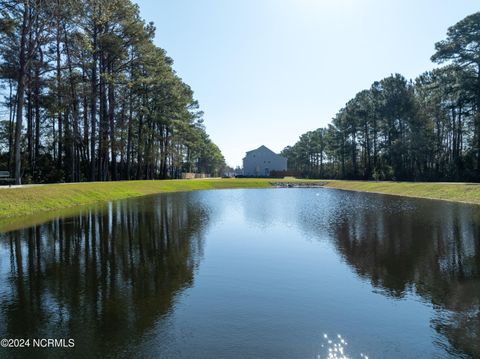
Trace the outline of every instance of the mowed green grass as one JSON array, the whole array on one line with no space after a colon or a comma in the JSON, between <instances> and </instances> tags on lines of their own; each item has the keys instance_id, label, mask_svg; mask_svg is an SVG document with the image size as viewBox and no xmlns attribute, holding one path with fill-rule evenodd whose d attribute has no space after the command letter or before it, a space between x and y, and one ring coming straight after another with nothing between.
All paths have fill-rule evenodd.
<instances>
[{"instance_id":1,"label":"mowed green grass","mask_svg":"<svg viewBox=\"0 0 480 359\"><path fill-rule=\"evenodd\" d=\"M264 179L196 179L194 180L155 180L133 181L103 182L78 183L68 184L58 184L5 188L0 189L0 220L7 218L34 214L39 212L70 208L77 206L152 194L183 191L237 188L266 188L271 187L270 182L278 180ZM290 182L296 180L284 180Z\"/></svg>"},{"instance_id":2,"label":"mowed green grass","mask_svg":"<svg viewBox=\"0 0 480 359\"><path fill-rule=\"evenodd\" d=\"M15 223L16 228L22 223L32 222L32 218L38 220L49 217L49 213L55 214L59 211L73 213L75 207L103 203L114 200L153 194L183 191L221 189L246 188L271 188L271 182L309 182L308 180L244 179L195 179L197 180L132 181L55 184L0 189L0 230L4 229L6 225ZM403 196L444 200L469 203L480 204L480 185L475 184L388 182L323 180L311 182L321 182L326 187L346 190L370 192Z\"/></svg>"},{"instance_id":3,"label":"mowed green grass","mask_svg":"<svg viewBox=\"0 0 480 359\"><path fill-rule=\"evenodd\" d=\"M480 204L480 184L472 183L449 183L413 182L353 181L346 181L328 180L326 187L346 190L361 191L401 196L443 200L476 204Z\"/></svg>"}]
</instances>

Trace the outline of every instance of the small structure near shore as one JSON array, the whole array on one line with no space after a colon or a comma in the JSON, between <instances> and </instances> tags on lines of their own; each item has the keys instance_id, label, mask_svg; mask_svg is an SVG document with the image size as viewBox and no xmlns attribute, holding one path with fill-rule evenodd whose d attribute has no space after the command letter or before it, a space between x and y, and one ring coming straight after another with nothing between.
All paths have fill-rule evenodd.
<instances>
[{"instance_id":1,"label":"small structure near shore","mask_svg":"<svg viewBox=\"0 0 480 359\"><path fill-rule=\"evenodd\" d=\"M320 188L324 187L327 183L325 182L270 182L271 185L278 188Z\"/></svg>"}]
</instances>

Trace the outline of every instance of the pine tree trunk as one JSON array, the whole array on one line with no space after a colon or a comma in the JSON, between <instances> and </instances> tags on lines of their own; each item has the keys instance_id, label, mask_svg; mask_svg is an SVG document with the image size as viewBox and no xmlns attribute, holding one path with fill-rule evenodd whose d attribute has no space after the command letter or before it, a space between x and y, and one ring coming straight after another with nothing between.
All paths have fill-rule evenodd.
<instances>
[{"instance_id":1,"label":"pine tree trunk","mask_svg":"<svg viewBox=\"0 0 480 359\"><path fill-rule=\"evenodd\" d=\"M94 28L93 33L93 58L92 65L91 88L91 98L90 107L91 115L90 119L91 123L90 128L90 154L91 158L90 167L90 180L95 182L96 176L96 158L95 154L96 130L97 103L97 63L98 59L97 48L97 28Z\"/></svg>"},{"instance_id":2,"label":"pine tree trunk","mask_svg":"<svg viewBox=\"0 0 480 359\"><path fill-rule=\"evenodd\" d=\"M60 24L57 24L56 45L56 71L57 93L57 101L58 111L57 115L58 131L58 159L58 168L61 169L63 165L62 161L63 159L63 144L64 140L63 135L63 125L62 112L60 108L62 104L61 87L61 64L60 41Z\"/></svg>"},{"instance_id":3,"label":"pine tree trunk","mask_svg":"<svg viewBox=\"0 0 480 359\"><path fill-rule=\"evenodd\" d=\"M116 103L115 102L115 91L113 79L111 78L108 85L108 101L109 109L108 107L109 126L111 158L111 179L115 181L117 178L117 166L116 151L115 130L114 123L115 107ZM110 74L113 78L112 70L112 66L110 64Z\"/></svg>"},{"instance_id":4,"label":"pine tree trunk","mask_svg":"<svg viewBox=\"0 0 480 359\"><path fill-rule=\"evenodd\" d=\"M24 0L23 18L20 41L19 64L18 80L17 91L17 104L16 115L15 138L15 183L20 186L21 183L21 139L23 116L24 95L25 87L25 79L27 70L26 51L26 43L29 24L29 4L28 0Z\"/></svg>"}]
</instances>

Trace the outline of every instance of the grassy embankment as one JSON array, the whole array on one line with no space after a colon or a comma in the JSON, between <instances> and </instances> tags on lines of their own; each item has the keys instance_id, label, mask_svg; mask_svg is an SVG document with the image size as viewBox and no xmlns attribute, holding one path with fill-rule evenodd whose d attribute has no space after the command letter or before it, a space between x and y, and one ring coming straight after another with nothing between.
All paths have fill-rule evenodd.
<instances>
[{"instance_id":1,"label":"grassy embankment","mask_svg":"<svg viewBox=\"0 0 480 359\"><path fill-rule=\"evenodd\" d=\"M402 182L346 181L328 180L325 187L347 190L368 192L409 197L423 198L475 204L480 204L480 184L472 183L454 183L422 182Z\"/></svg>"},{"instance_id":2,"label":"grassy embankment","mask_svg":"<svg viewBox=\"0 0 480 359\"><path fill-rule=\"evenodd\" d=\"M269 187L268 181L252 179L209 179L207 180L177 180L155 181L130 181L57 184L4 188L0 190L0 218L31 214L36 212L73 207L73 206L84 205L119 199L166 192L199 190L223 188L230 188Z\"/></svg>"},{"instance_id":3,"label":"grassy embankment","mask_svg":"<svg viewBox=\"0 0 480 359\"><path fill-rule=\"evenodd\" d=\"M159 193L181 191L236 188L266 188L271 187L270 182L279 180L261 179L206 179L202 180L135 181L106 182L44 185L0 189L0 230L5 230L6 227L17 227L22 223L34 221L41 222L57 214L59 210L63 216L68 212L73 214L76 207L98 203L104 203L113 200ZM347 190L371 192L395 195L480 204L480 184L424 183L386 182L342 181L321 181L326 187ZM283 180L292 183L295 180ZM305 180L297 180L301 182L308 182Z\"/></svg>"}]
</instances>

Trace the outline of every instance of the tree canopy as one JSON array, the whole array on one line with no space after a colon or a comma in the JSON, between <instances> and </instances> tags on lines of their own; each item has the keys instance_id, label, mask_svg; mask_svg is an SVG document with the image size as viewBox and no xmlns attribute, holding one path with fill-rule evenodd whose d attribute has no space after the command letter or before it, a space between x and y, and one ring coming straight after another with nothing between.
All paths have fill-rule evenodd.
<instances>
[{"instance_id":1,"label":"tree canopy","mask_svg":"<svg viewBox=\"0 0 480 359\"><path fill-rule=\"evenodd\" d=\"M203 123L203 115L191 89L172 68L173 60L167 56L165 51L153 44L155 28L140 17L138 6L127 0L4 0L0 6L0 79L4 94L3 115L0 124L0 169L12 171L17 182L48 182L131 179L176 178L186 171L197 172L204 171L217 176L225 165L221 151L210 140Z\"/></svg>"},{"instance_id":2,"label":"tree canopy","mask_svg":"<svg viewBox=\"0 0 480 359\"><path fill-rule=\"evenodd\" d=\"M297 143L284 149L283 154L288 158L289 168L307 177L312 177L389 180L445 180L480 181L480 12L467 17L448 29L446 40L438 42L432 60L444 66L422 74L411 82L398 73L374 82L369 89L362 90L337 113L330 125L302 135Z\"/></svg>"}]
</instances>

